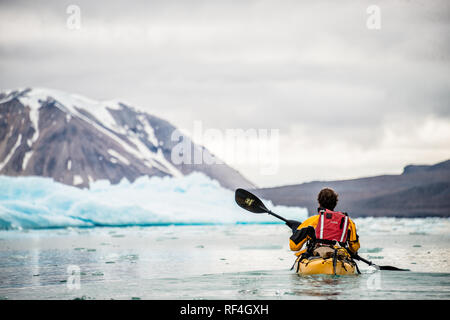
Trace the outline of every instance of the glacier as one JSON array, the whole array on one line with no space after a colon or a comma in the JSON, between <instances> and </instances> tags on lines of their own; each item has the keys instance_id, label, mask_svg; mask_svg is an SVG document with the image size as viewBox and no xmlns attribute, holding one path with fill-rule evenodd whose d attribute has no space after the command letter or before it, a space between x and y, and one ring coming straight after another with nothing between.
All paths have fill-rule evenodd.
<instances>
[{"instance_id":1,"label":"glacier","mask_svg":"<svg viewBox=\"0 0 450 320\"><path fill-rule=\"evenodd\" d=\"M106 180L99 180L92 183L89 189L82 189L56 182L52 178L38 177L20 177L0 176L0 230L15 229L28 229L107 226L125 226L213 224L284 223L266 214L252 214L238 207L234 200L234 191L221 187L218 182L199 172L195 172L189 175L181 177L140 177L132 183L125 179L118 184L112 185ZM263 200L270 209L286 218L302 221L308 217L307 208L275 206L269 201Z\"/></svg>"}]
</instances>

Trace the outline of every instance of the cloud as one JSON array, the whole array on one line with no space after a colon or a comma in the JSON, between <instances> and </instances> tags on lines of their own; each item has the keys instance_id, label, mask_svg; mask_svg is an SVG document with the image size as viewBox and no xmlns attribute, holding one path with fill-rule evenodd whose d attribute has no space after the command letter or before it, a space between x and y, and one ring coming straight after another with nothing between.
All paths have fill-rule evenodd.
<instances>
[{"instance_id":1,"label":"cloud","mask_svg":"<svg viewBox=\"0 0 450 320\"><path fill-rule=\"evenodd\" d=\"M420 143L414 138L432 118L445 128L450 126L449 113L450 59L450 5L445 1L376 1L381 10L381 30L367 30L366 24L368 3L345 1L135 1L131 7L127 1L76 1L81 10L81 30L68 30L67 25L67 3L56 1L35 2L21 1L0 2L0 88L32 86L52 87L89 96L96 99L120 98L135 104L182 127L191 128L194 120L202 120L205 126L224 130L228 128L272 128L280 130L281 170L278 176L264 177L254 170L238 166L256 183L271 184L293 183L313 179L312 175L302 170L289 174L295 166L310 166L314 161L304 154L331 154L341 151L353 156L346 159L348 166L318 161L314 171L317 176L337 178L381 172L398 172L404 164L419 161L436 162L449 153L447 129L438 131L445 137L437 142L428 130ZM408 135L393 129L389 142L409 140L409 156L398 156L386 142L386 132L394 127L407 127ZM435 151L421 155L428 141Z\"/></svg>"}]
</instances>

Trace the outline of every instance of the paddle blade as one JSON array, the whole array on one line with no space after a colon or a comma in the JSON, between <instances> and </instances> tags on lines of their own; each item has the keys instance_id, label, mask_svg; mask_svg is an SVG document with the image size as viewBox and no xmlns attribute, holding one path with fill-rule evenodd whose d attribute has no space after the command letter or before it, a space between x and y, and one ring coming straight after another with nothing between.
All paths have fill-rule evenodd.
<instances>
[{"instance_id":1,"label":"paddle blade","mask_svg":"<svg viewBox=\"0 0 450 320\"><path fill-rule=\"evenodd\" d=\"M411 271L408 269L401 269L396 267L390 266L379 266L380 270L398 271Z\"/></svg>"},{"instance_id":2,"label":"paddle blade","mask_svg":"<svg viewBox=\"0 0 450 320\"><path fill-rule=\"evenodd\" d=\"M242 208L248 211L255 213L268 213L269 211L262 202L261 200L251 193L243 189L238 188L235 192L235 200L238 205Z\"/></svg>"}]
</instances>

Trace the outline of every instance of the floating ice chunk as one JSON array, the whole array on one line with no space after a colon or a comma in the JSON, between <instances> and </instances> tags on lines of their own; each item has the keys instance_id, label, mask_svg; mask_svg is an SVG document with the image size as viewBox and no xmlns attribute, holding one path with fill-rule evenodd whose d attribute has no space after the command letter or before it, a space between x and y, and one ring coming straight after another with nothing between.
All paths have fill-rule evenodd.
<instances>
[{"instance_id":1,"label":"floating ice chunk","mask_svg":"<svg viewBox=\"0 0 450 320\"><path fill-rule=\"evenodd\" d=\"M0 229L93 226L163 225L172 224L224 224L247 223L282 223L268 215L258 215L246 212L235 204L233 191L221 187L219 183L200 173L194 173L187 176L177 178L169 177L142 177L131 183L124 178L119 184L113 185L107 180L90 181L90 189L81 189L55 182L51 178L33 177L14 177L0 176ZM301 208L274 206L268 201L264 201L272 210L289 219L304 221L307 217L307 209ZM75 176L78 182L82 182L81 176Z\"/></svg>"}]
</instances>

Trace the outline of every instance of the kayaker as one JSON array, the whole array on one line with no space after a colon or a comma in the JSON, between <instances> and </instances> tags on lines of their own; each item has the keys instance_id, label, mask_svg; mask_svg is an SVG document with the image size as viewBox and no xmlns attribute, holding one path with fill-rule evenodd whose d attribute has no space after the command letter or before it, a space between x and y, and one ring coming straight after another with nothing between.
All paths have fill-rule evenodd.
<instances>
[{"instance_id":1,"label":"kayaker","mask_svg":"<svg viewBox=\"0 0 450 320\"><path fill-rule=\"evenodd\" d=\"M350 255L356 254L360 246L355 224L348 216L345 212L334 211L338 201L338 194L333 190L329 188L324 188L319 193L317 198L319 205L318 214L310 217L301 223L290 238L290 250L297 251L296 256L307 257L313 255L319 255L322 257L330 257L337 248L344 248ZM301 250L305 243L307 244L305 249Z\"/></svg>"}]
</instances>

